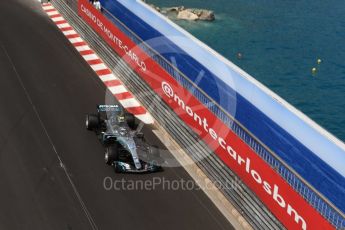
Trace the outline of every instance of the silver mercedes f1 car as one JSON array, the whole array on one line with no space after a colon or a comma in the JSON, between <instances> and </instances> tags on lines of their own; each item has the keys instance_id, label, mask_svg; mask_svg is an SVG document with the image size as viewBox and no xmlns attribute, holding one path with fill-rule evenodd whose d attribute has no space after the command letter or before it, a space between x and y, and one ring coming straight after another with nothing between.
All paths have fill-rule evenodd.
<instances>
[{"instance_id":1,"label":"silver mercedes f1 car","mask_svg":"<svg viewBox=\"0 0 345 230\"><path fill-rule=\"evenodd\" d=\"M116 104L112 105L97 105L97 114L86 114L86 126L87 130L95 132L98 138L105 148L104 158L106 164L113 166L116 172L145 173L161 171L162 167L158 165L162 160L159 153L159 149L155 146L150 145L145 141L144 134L137 130L136 120L133 114L127 113L121 105Z\"/></svg>"}]
</instances>

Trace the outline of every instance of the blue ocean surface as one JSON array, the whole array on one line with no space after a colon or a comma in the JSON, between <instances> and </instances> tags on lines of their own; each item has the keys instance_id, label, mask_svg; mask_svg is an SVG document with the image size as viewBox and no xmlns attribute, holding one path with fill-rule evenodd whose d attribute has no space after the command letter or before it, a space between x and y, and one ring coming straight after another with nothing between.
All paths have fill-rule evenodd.
<instances>
[{"instance_id":1,"label":"blue ocean surface","mask_svg":"<svg viewBox=\"0 0 345 230\"><path fill-rule=\"evenodd\" d=\"M256 79L265 85L341 140L345 141L345 5L345 1L337 0L324 1L318 0L306 0L300 1L284 0L214 0L210 1L196 0L149 0L149 2L161 7L166 7L183 5L187 7L212 9L215 13L217 19L213 22L194 22L179 20L173 20L179 25L247 72ZM316 74L312 74L312 68L317 68ZM242 53L242 57L238 59L238 53ZM317 63L317 59L321 59L321 64Z\"/></svg>"}]
</instances>

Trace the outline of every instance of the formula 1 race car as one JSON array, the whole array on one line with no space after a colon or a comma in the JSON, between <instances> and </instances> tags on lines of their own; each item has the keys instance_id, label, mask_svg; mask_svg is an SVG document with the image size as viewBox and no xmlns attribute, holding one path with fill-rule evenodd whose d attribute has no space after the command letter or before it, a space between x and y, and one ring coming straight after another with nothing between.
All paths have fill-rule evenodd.
<instances>
[{"instance_id":1,"label":"formula 1 race car","mask_svg":"<svg viewBox=\"0 0 345 230\"><path fill-rule=\"evenodd\" d=\"M97 105L97 114L86 114L86 128L90 131L94 131L105 148L104 159L105 159L105 163L114 167L116 172L144 173L161 171L162 167L157 164L161 161L158 147L149 145L145 140L143 133L137 130L136 120L133 114L127 113L122 106L116 104L114 105Z\"/></svg>"}]
</instances>

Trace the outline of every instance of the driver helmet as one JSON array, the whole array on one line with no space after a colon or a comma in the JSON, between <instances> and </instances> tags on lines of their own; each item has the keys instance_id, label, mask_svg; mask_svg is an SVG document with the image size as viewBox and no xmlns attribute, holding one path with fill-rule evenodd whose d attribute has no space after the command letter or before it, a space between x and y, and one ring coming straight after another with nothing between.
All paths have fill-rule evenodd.
<instances>
[{"instance_id":1,"label":"driver helmet","mask_svg":"<svg viewBox=\"0 0 345 230\"><path fill-rule=\"evenodd\" d=\"M125 116L121 114L117 116L117 120L120 124L121 123L125 122Z\"/></svg>"}]
</instances>

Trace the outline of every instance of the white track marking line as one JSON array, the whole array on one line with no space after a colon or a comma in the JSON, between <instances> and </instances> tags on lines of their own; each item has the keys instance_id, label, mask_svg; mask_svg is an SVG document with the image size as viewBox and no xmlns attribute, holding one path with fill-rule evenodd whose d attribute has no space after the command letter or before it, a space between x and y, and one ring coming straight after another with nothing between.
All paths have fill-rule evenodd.
<instances>
[{"instance_id":1,"label":"white track marking line","mask_svg":"<svg viewBox=\"0 0 345 230\"><path fill-rule=\"evenodd\" d=\"M106 67L104 63L100 63L100 64L91 65L91 67L94 71L105 70L103 69L108 69L107 66Z\"/></svg>"},{"instance_id":2,"label":"white track marking line","mask_svg":"<svg viewBox=\"0 0 345 230\"><path fill-rule=\"evenodd\" d=\"M125 93L123 92L128 92L128 91L123 85L120 85L116 86L108 87L108 88L112 93L116 95L116 94Z\"/></svg>"},{"instance_id":3,"label":"white track marking line","mask_svg":"<svg viewBox=\"0 0 345 230\"><path fill-rule=\"evenodd\" d=\"M89 50L93 50L87 45L82 45L84 46L78 46L74 48L76 48L78 52Z\"/></svg>"},{"instance_id":4,"label":"white track marking line","mask_svg":"<svg viewBox=\"0 0 345 230\"><path fill-rule=\"evenodd\" d=\"M57 27L61 29L62 28L72 27L67 23L62 23L64 24L57 24Z\"/></svg>"},{"instance_id":5,"label":"white track marking line","mask_svg":"<svg viewBox=\"0 0 345 230\"><path fill-rule=\"evenodd\" d=\"M83 40L79 37L75 37L77 38L70 38L69 40L72 44L75 43L82 42Z\"/></svg>"},{"instance_id":6,"label":"white track marking line","mask_svg":"<svg viewBox=\"0 0 345 230\"><path fill-rule=\"evenodd\" d=\"M48 142L51 145L52 149L55 153L61 168L62 168L71 185L76 196L84 212L90 223L93 230L97 230L99 229L95 223L83 200L82 199L76 187L71 178L71 174L70 173L65 166L64 162L63 162L61 157L54 144L51 137L48 132L46 127L43 122L35 104L34 105L33 101L24 84L22 78L19 74L11 58L8 54L7 50L4 47L0 46L4 51L9 61L12 66L13 70L16 75L17 79L21 86L25 94L27 99L31 106L33 111L37 118L41 127L47 138Z\"/></svg>"},{"instance_id":7,"label":"white track marking line","mask_svg":"<svg viewBox=\"0 0 345 230\"><path fill-rule=\"evenodd\" d=\"M73 35L78 33L74 30L69 30L67 31L62 31L65 36L69 35Z\"/></svg>"},{"instance_id":8,"label":"white track marking line","mask_svg":"<svg viewBox=\"0 0 345 230\"><path fill-rule=\"evenodd\" d=\"M60 15L58 11L52 11L50 12L45 12L49 15L47 16Z\"/></svg>"},{"instance_id":9,"label":"white track marking line","mask_svg":"<svg viewBox=\"0 0 345 230\"><path fill-rule=\"evenodd\" d=\"M47 5L42 7L43 9L43 10L47 11L45 10L49 10L54 9L54 7L50 5Z\"/></svg>"},{"instance_id":10,"label":"white track marking line","mask_svg":"<svg viewBox=\"0 0 345 230\"><path fill-rule=\"evenodd\" d=\"M102 75L98 77L103 81L103 82L115 80L118 80L117 76L116 78L114 74L108 74L106 75Z\"/></svg>"},{"instance_id":11,"label":"white track marking line","mask_svg":"<svg viewBox=\"0 0 345 230\"><path fill-rule=\"evenodd\" d=\"M62 17L55 17L50 19L55 22L63 21L66 20Z\"/></svg>"},{"instance_id":12,"label":"white track marking line","mask_svg":"<svg viewBox=\"0 0 345 230\"><path fill-rule=\"evenodd\" d=\"M120 100L119 101L125 109L126 108L133 107L137 107L141 106L139 102L134 98L130 98L126 99Z\"/></svg>"},{"instance_id":13,"label":"white track marking line","mask_svg":"<svg viewBox=\"0 0 345 230\"><path fill-rule=\"evenodd\" d=\"M83 58L87 61L95 60L100 59L96 54L89 54L87 55L83 55Z\"/></svg>"}]
</instances>

